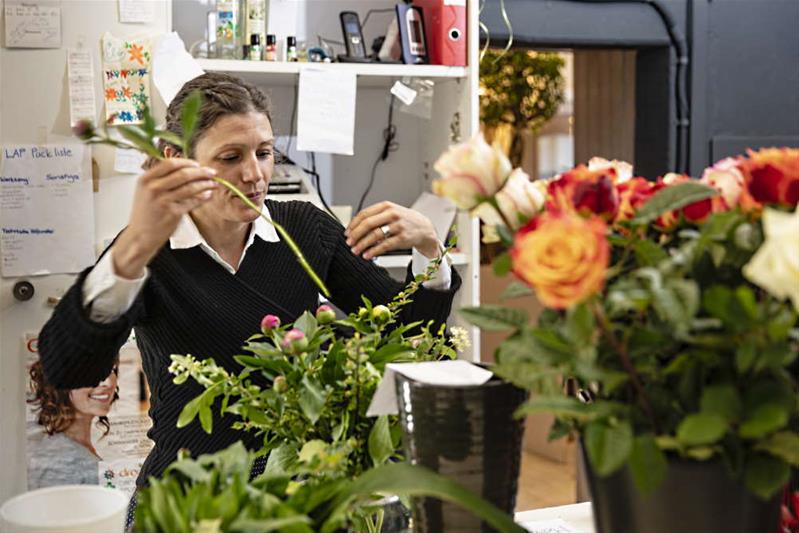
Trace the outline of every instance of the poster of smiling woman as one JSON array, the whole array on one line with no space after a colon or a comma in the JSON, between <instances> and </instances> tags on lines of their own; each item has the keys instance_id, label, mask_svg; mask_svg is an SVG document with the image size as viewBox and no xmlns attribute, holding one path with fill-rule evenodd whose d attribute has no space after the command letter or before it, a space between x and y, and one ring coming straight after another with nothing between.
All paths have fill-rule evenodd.
<instances>
[{"instance_id":1,"label":"poster of smiling woman","mask_svg":"<svg viewBox=\"0 0 799 533\"><path fill-rule=\"evenodd\" d=\"M97 484L117 488L132 494L135 487L135 480L152 443L146 435L151 424L147 414L146 385L142 382L140 355L132 338L121 349L116 363L108 376L95 386L73 389L57 389L47 381L38 358L35 337L26 341L28 355L27 427L28 489L33 489L66 484Z\"/></svg>"}]
</instances>

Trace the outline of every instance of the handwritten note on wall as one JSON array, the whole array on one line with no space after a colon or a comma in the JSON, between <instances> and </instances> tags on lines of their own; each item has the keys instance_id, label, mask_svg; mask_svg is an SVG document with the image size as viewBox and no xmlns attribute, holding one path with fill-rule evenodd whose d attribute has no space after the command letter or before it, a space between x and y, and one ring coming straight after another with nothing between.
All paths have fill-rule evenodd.
<instances>
[{"instance_id":1,"label":"handwritten note on wall","mask_svg":"<svg viewBox=\"0 0 799 533\"><path fill-rule=\"evenodd\" d=\"M4 277L78 272L94 262L94 220L91 173L88 153L81 144L51 144L47 145L7 145L2 148L2 162L0 169L0 271Z\"/></svg>"},{"instance_id":2,"label":"handwritten note on wall","mask_svg":"<svg viewBox=\"0 0 799 533\"><path fill-rule=\"evenodd\" d=\"M353 155L356 93L357 87L356 75L352 72L332 72L307 68L300 71L298 102L297 149L302 151L325 152L348 155Z\"/></svg>"},{"instance_id":3,"label":"handwritten note on wall","mask_svg":"<svg viewBox=\"0 0 799 533\"><path fill-rule=\"evenodd\" d=\"M61 44L61 9L59 5L52 2L42 1L38 2L30 1L22 2L18 0L7 0L5 6L5 24L6 48L59 48Z\"/></svg>"},{"instance_id":4,"label":"handwritten note on wall","mask_svg":"<svg viewBox=\"0 0 799 533\"><path fill-rule=\"evenodd\" d=\"M70 120L71 126L75 126L78 121L86 119L96 122L94 82L92 55L88 49L82 49L68 48L67 53L68 76L69 88Z\"/></svg>"}]
</instances>

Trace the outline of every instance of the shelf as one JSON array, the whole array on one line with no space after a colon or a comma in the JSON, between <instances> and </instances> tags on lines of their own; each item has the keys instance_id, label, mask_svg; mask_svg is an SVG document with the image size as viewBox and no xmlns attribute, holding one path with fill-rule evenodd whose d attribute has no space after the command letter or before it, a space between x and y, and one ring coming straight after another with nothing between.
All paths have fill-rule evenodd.
<instances>
[{"instance_id":1,"label":"shelf","mask_svg":"<svg viewBox=\"0 0 799 533\"><path fill-rule=\"evenodd\" d=\"M385 255L377 258L375 262L379 266L386 268L406 268L412 259L412 255ZM465 253L450 253L451 264L454 266L468 264L468 259Z\"/></svg>"},{"instance_id":2,"label":"shelf","mask_svg":"<svg viewBox=\"0 0 799 533\"><path fill-rule=\"evenodd\" d=\"M365 86L389 86L393 80L405 77L414 77L431 78L440 81L464 79L467 75L468 68L434 65L419 65L364 63L320 63L276 62L214 59L197 59L202 70L211 71L226 72L237 75L253 83L262 83L267 81L273 85L296 85L300 69L309 68L335 72L354 72L358 77L359 84Z\"/></svg>"}]
</instances>

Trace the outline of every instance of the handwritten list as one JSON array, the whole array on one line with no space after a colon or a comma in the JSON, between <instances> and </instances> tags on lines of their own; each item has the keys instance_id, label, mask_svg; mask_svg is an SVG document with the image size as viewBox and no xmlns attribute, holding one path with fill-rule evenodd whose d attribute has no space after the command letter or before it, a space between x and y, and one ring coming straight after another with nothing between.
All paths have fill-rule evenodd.
<instances>
[{"instance_id":1,"label":"handwritten list","mask_svg":"<svg viewBox=\"0 0 799 533\"><path fill-rule=\"evenodd\" d=\"M60 5L51 1L27 2L16 0L7 0L5 7L5 42L7 48L59 48L61 44L61 10Z\"/></svg>"},{"instance_id":2,"label":"handwritten list","mask_svg":"<svg viewBox=\"0 0 799 533\"><path fill-rule=\"evenodd\" d=\"M69 48L67 52L69 91L70 117L71 126L75 126L78 121L86 119L96 123L96 114L92 55L89 50Z\"/></svg>"},{"instance_id":3,"label":"handwritten list","mask_svg":"<svg viewBox=\"0 0 799 533\"><path fill-rule=\"evenodd\" d=\"M51 144L47 145L7 145L2 148L2 163L0 167L0 249L2 260L0 271L4 277L77 272L93 263L94 219L91 175L89 155L81 144Z\"/></svg>"}]
</instances>

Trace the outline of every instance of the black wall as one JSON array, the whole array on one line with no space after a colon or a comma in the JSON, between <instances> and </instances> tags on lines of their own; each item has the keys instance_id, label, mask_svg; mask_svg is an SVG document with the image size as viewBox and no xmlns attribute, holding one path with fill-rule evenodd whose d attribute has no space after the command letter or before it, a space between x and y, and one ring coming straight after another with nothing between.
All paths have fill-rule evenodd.
<instances>
[{"instance_id":1,"label":"black wall","mask_svg":"<svg viewBox=\"0 0 799 533\"><path fill-rule=\"evenodd\" d=\"M690 122L683 136L682 153L683 169L678 168L677 110L674 97L677 61L664 24L653 8L645 2L549 0L504 0L513 28L515 46L563 48L633 48L639 50L637 62L635 164L639 174L653 176L672 170L685 170L696 176L713 161L752 148L776 145L799 146L799 0L663 0L659 2L674 20L676 30L686 39L690 62L687 69L687 93L690 105ZM481 19L489 29L492 45L503 46L509 34L501 16L499 0L487 0Z\"/></svg>"}]
</instances>

